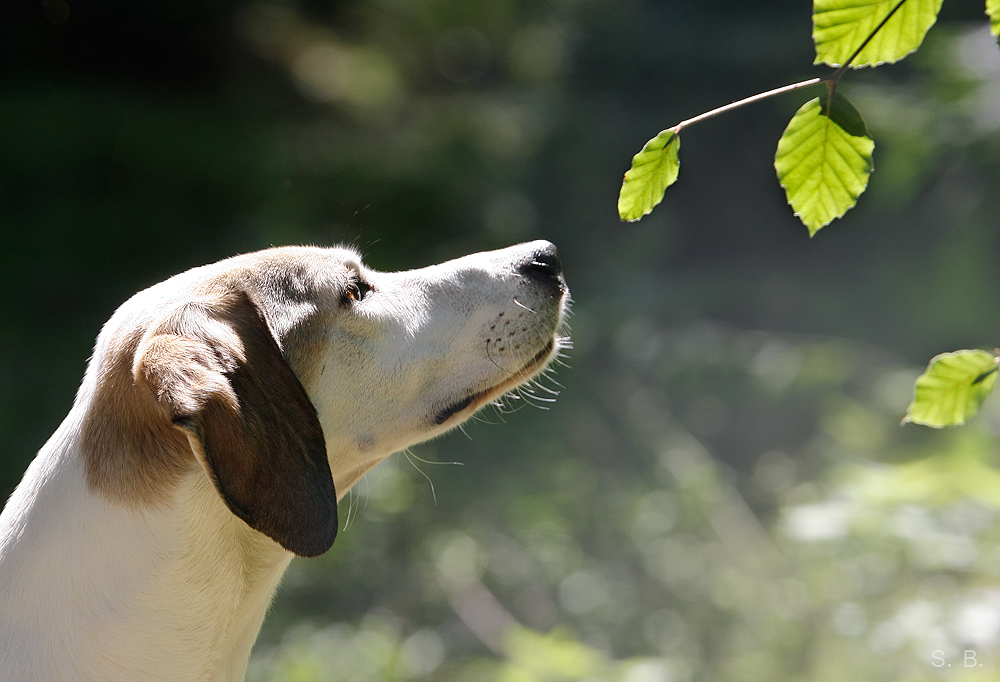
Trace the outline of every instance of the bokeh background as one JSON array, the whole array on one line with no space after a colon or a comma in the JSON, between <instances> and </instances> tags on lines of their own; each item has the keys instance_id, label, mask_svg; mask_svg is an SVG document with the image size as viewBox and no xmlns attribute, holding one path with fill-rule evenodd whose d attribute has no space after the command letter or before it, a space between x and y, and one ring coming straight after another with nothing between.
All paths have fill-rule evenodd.
<instances>
[{"instance_id":1,"label":"bokeh background","mask_svg":"<svg viewBox=\"0 0 1000 682\"><path fill-rule=\"evenodd\" d=\"M0 20L0 494L4 497L69 408L100 324L133 292L189 267L269 245L351 243L379 270L405 269L537 237L557 242L574 298L573 349L546 386L561 393L556 401L511 400L457 432L388 459L341 502L345 528L326 557L293 562L250 663L250 681L641 682L996 679L1000 636L1000 398L965 428L937 432L901 423L916 373L938 351L1000 345L1000 56L977 1L949 0L921 51L898 65L849 74L842 87L864 114L876 140L876 171L858 207L811 239L787 207L770 163L783 126L810 93L790 93L685 131L680 180L653 215L636 224L620 224L614 210L622 174L647 138L682 119L760 91L825 72L813 67L807 0L262 0L47 0L2 5Z\"/></svg>"}]
</instances>

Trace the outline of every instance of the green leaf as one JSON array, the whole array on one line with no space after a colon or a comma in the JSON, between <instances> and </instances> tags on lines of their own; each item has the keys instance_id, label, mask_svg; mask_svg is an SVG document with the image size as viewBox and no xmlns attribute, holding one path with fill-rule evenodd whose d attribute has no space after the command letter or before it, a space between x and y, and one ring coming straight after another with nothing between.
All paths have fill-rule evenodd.
<instances>
[{"instance_id":1,"label":"green leaf","mask_svg":"<svg viewBox=\"0 0 1000 682\"><path fill-rule=\"evenodd\" d=\"M1000 36L1000 0L986 0L986 13L990 19L991 31L994 35Z\"/></svg>"},{"instance_id":2,"label":"green leaf","mask_svg":"<svg viewBox=\"0 0 1000 682\"><path fill-rule=\"evenodd\" d=\"M835 91L832 96L825 98L827 107L822 113L827 116L845 132L852 137L860 137L871 138L868 128L859 110L845 97Z\"/></svg>"},{"instance_id":3,"label":"green leaf","mask_svg":"<svg viewBox=\"0 0 1000 682\"><path fill-rule=\"evenodd\" d=\"M808 228L811 236L834 219L842 216L856 204L857 199L864 191L873 168L872 157L874 143L859 112L845 97L836 92L830 97L816 98L803 105L792 118L779 141L774 164L780 182L795 213Z\"/></svg>"},{"instance_id":4,"label":"green leaf","mask_svg":"<svg viewBox=\"0 0 1000 682\"><path fill-rule=\"evenodd\" d=\"M618 202L618 209L621 220L636 221L651 212L662 199L666 188L675 182L679 173L679 137L671 130L665 130L647 142L641 151L633 157L632 166L625 174Z\"/></svg>"},{"instance_id":5,"label":"green leaf","mask_svg":"<svg viewBox=\"0 0 1000 682\"><path fill-rule=\"evenodd\" d=\"M833 66L841 66L895 8L899 0L813 0L813 35L816 51L815 64L824 63ZM927 32L936 21L943 0L906 0L862 50L851 64L851 69L894 62L914 51L920 46Z\"/></svg>"},{"instance_id":6,"label":"green leaf","mask_svg":"<svg viewBox=\"0 0 1000 682\"><path fill-rule=\"evenodd\" d=\"M975 414L982 403L993 389L997 376L997 358L995 354L979 350L963 350L936 356L930 361L927 370L916 380L914 398L908 409L904 420L937 428L960 425Z\"/></svg>"}]
</instances>

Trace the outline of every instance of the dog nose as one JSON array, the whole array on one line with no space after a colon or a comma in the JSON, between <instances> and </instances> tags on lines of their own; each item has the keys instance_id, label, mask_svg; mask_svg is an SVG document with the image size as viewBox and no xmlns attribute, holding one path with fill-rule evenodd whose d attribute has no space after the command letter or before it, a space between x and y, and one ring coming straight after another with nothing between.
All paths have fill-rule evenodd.
<instances>
[{"instance_id":1,"label":"dog nose","mask_svg":"<svg viewBox=\"0 0 1000 682\"><path fill-rule=\"evenodd\" d=\"M552 243L547 243L537 250L527 259L518 266L518 272L523 276L542 281L549 281L562 282L562 268L556 247Z\"/></svg>"}]
</instances>

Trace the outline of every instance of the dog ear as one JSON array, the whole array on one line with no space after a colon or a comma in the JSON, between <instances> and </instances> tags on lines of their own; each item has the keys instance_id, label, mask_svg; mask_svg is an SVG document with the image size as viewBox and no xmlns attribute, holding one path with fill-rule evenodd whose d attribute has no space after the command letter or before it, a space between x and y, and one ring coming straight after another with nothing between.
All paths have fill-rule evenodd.
<instances>
[{"instance_id":1,"label":"dog ear","mask_svg":"<svg viewBox=\"0 0 1000 682\"><path fill-rule=\"evenodd\" d=\"M175 426L184 432L229 509L249 525L299 556L318 556L331 548L338 530L337 499L319 418L301 383L285 361L263 315L245 292L230 292L210 301L187 304L147 336L138 349L132 371L137 382L146 382Z\"/></svg>"}]
</instances>

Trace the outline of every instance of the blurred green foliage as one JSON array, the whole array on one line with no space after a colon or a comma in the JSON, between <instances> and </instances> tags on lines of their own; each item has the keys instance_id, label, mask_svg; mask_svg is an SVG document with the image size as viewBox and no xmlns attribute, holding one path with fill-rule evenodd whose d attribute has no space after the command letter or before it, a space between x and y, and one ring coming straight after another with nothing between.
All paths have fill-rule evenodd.
<instances>
[{"instance_id":1,"label":"blurred green foliage","mask_svg":"<svg viewBox=\"0 0 1000 682\"><path fill-rule=\"evenodd\" d=\"M513 398L456 433L390 458L352 491L341 510L347 526L327 556L293 562L255 652L250 680L614 681L621 682L995 679L1000 638L1000 408L991 400L962 432L899 427L919 365L942 348L995 346L999 320L1000 54L975 2L950 2L919 53L888 72L857 73L845 87L879 141L876 181L855 210L811 242L785 206L769 165L774 142L800 100L779 98L686 134L686 179L642 224L621 226L613 202L631 152L651 128L791 80L788 65L811 61L808 3L623 0L357 1L96 3L56 2L0 9L0 437L0 490L11 490L33 454L66 413L99 326L129 294L186 267L271 244L351 242L379 269L407 268L540 236L558 243L574 298L574 350L544 386L562 393L553 404Z\"/></svg>"}]
</instances>

